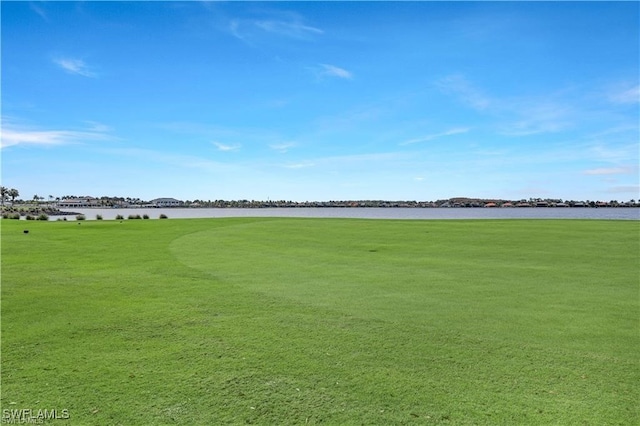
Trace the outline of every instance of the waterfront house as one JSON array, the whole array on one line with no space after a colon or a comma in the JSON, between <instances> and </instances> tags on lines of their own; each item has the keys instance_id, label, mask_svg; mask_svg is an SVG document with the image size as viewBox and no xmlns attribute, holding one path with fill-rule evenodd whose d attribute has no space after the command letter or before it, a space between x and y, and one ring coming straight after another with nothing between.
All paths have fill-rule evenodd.
<instances>
[{"instance_id":1,"label":"waterfront house","mask_svg":"<svg viewBox=\"0 0 640 426\"><path fill-rule=\"evenodd\" d=\"M176 199L174 198L156 198L158 199L151 200L150 203L153 207L159 207L157 208L168 207L176 207L183 206L184 202Z\"/></svg>"}]
</instances>

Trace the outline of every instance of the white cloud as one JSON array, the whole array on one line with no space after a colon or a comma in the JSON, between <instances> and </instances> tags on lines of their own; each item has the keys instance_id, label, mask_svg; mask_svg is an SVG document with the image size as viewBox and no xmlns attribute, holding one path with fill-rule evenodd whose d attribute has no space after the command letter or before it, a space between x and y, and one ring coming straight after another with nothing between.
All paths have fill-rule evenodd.
<instances>
[{"instance_id":1,"label":"white cloud","mask_svg":"<svg viewBox=\"0 0 640 426\"><path fill-rule=\"evenodd\" d=\"M323 30L307 25L306 25L297 20L292 21L272 20L257 20L252 22L253 24L263 30L268 32L295 38L303 38L310 34L323 34Z\"/></svg>"},{"instance_id":2,"label":"white cloud","mask_svg":"<svg viewBox=\"0 0 640 426\"><path fill-rule=\"evenodd\" d=\"M1 135L1 147L6 148L11 146L24 145L49 146L65 145L75 143L80 143L87 140L104 140L113 139L107 132L107 126L98 127L94 124L91 129L81 130L44 130L28 128L17 126L12 123L8 123L3 121Z\"/></svg>"},{"instance_id":3,"label":"white cloud","mask_svg":"<svg viewBox=\"0 0 640 426\"><path fill-rule=\"evenodd\" d=\"M608 145L604 143L598 143L591 145L586 148L586 152L588 153L590 158L601 162L605 162L616 165L619 164L623 164L633 159L638 160L638 142L633 143L620 145Z\"/></svg>"},{"instance_id":4,"label":"white cloud","mask_svg":"<svg viewBox=\"0 0 640 426\"><path fill-rule=\"evenodd\" d=\"M530 96L509 98L499 98L489 96L473 84L464 76L460 74L453 74L437 81L436 86L445 93L453 96L469 107L478 111L495 116L505 123L499 126L498 132L502 135L511 136L526 136L545 133L556 133L572 127L580 109L574 102L570 102L565 99L557 99L560 94L552 93L534 97Z\"/></svg>"},{"instance_id":5,"label":"white cloud","mask_svg":"<svg viewBox=\"0 0 640 426\"><path fill-rule=\"evenodd\" d=\"M270 148L281 153L285 153L289 151L289 149L290 149L296 146L296 143L290 142L292 143L285 143L273 144L269 145Z\"/></svg>"},{"instance_id":6,"label":"white cloud","mask_svg":"<svg viewBox=\"0 0 640 426\"><path fill-rule=\"evenodd\" d=\"M213 143L217 148L218 150L226 152L233 151L240 149L241 145L237 144L231 145L225 144L218 142L213 142Z\"/></svg>"},{"instance_id":7,"label":"white cloud","mask_svg":"<svg viewBox=\"0 0 640 426\"><path fill-rule=\"evenodd\" d=\"M325 33L322 29L306 24L301 16L294 13L282 13L275 17L262 19L233 19L229 21L228 28L232 35L246 43L251 44L263 41L265 35L272 35L300 40L308 40L315 36Z\"/></svg>"},{"instance_id":8,"label":"white cloud","mask_svg":"<svg viewBox=\"0 0 640 426\"><path fill-rule=\"evenodd\" d=\"M340 78L345 79L353 79L353 74L345 69L333 65L327 64L319 64L320 68L319 75L324 76Z\"/></svg>"},{"instance_id":9,"label":"white cloud","mask_svg":"<svg viewBox=\"0 0 640 426\"><path fill-rule=\"evenodd\" d=\"M315 164L311 162L301 162L299 163L292 163L284 165L283 167L290 169L299 169L313 167Z\"/></svg>"},{"instance_id":10,"label":"white cloud","mask_svg":"<svg viewBox=\"0 0 640 426\"><path fill-rule=\"evenodd\" d=\"M430 141L437 138L458 134L467 133L469 130L469 128L454 128L440 133L428 135L423 137L411 139L401 143L398 145L408 145L417 143Z\"/></svg>"},{"instance_id":11,"label":"white cloud","mask_svg":"<svg viewBox=\"0 0 640 426\"><path fill-rule=\"evenodd\" d=\"M500 133L507 136L526 136L544 133L555 133L569 128L572 124L569 118L571 115L569 109L561 105L556 105L549 104L545 105L535 105L528 107L524 107L514 106L513 111L524 118L522 118L508 125L503 126Z\"/></svg>"},{"instance_id":12,"label":"white cloud","mask_svg":"<svg viewBox=\"0 0 640 426\"><path fill-rule=\"evenodd\" d=\"M615 186L611 187L606 191L609 193L615 194L626 193L631 194L631 196L638 197L640 196L640 185L624 185L620 186Z\"/></svg>"},{"instance_id":13,"label":"white cloud","mask_svg":"<svg viewBox=\"0 0 640 426\"><path fill-rule=\"evenodd\" d=\"M453 74L441 79L436 82L436 86L445 93L453 95L459 98L464 103L477 110L484 110L490 106L491 100L477 88L468 81L467 78L460 74Z\"/></svg>"},{"instance_id":14,"label":"white cloud","mask_svg":"<svg viewBox=\"0 0 640 426\"><path fill-rule=\"evenodd\" d=\"M621 104L638 103L640 102L640 86L636 85L635 87L628 88L620 90L610 94L609 97L610 101Z\"/></svg>"},{"instance_id":15,"label":"white cloud","mask_svg":"<svg viewBox=\"0 0 640 426\"><path fill-rule=\"evenodd\" d=\"M146 162L151 161L188 169L198 170L208 172L218 172L227 173L242 170L240 167L196 156L164 152L146 149L132 148L120 148L112 149L110 148L104 151L108 154L137 159Z\"/></svg>"},{"instance_id":16,"label":"white cloud","mask_svg":"<svg viewBox=\"0 0 640 426\"><path fill-rule=\"evenodd\" d=\"M604 175L627 174L631 174L635 173L634 168L630 167L613 167L609 168L599 168L591 169L584 171L584 174L589 175Z\"/></svg>"},{"instance_id":17,"label":"white cloud","mask_svg":"<svg viewBox=\"0 0 640 426\"><path fill-rule=\"evenodd\" d=\"M32 10L42 18L46 21L49 21L48 17L46 13L43 8L42 8L34 2L30 2L29 5L30 9Z\"/></svg>"},{"instance_id":18,"label":"white cloud","mask_svg":"<svg viewBox=\"0 0 640 426\"><path fill-rule=\"evenodd\" d=\"M57 58L53 60L57 65L67 72L73 74L80 75L86 77L95 77L97 76L94 72L90 70L88 66L84 61L80 59L66 58Z\"/></svg>"}]
</instances>

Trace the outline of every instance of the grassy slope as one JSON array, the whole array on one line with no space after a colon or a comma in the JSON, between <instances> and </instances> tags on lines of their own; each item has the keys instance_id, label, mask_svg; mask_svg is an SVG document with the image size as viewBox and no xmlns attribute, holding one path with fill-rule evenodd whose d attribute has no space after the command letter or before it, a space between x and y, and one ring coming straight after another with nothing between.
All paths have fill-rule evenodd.
<instances>
[{"instance_id":1,"label":"grassy slope","mask_svg":"<svg viewBox=\"0 0 640 426\"><path fill-rule=\"evenodd\" d=\"M241 218L228 219L62 223L2 221L2 408L69 408L73 424L157 424L276 423L381 424L426 423L479 424L636 424L638 420L638 315L639 227L636 221L398 221Z\"/></svg>"}]
</instances>

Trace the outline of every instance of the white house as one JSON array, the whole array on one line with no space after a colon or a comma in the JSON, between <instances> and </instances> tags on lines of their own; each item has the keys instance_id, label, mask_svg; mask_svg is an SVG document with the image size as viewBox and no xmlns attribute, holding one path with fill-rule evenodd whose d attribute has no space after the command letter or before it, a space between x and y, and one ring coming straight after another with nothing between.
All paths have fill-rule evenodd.
<instances>
[{"instance_id":1,"label":"white house","mask_svg":"<svg viewBox=\"0 0 640 426\"><path fill-rule=\"evenodd\" d=\"M150 202L152 206L157 207L177 207L181 206L185 203L184 202L173 198L159 198L155 199L150 201Z\"/></svg>"},{"instance_id":2,"label":"white house","mask_svg":"<svg viewBox=\"0 0 640 426\"><path fill-rule=\"evenodd\" d=\"M57 206L60 208L85 208L98 207L100 202L96 198L90 197L86 197L84 198L75 198L63 199L58 202Z\"/></svg>"}]
</instances>

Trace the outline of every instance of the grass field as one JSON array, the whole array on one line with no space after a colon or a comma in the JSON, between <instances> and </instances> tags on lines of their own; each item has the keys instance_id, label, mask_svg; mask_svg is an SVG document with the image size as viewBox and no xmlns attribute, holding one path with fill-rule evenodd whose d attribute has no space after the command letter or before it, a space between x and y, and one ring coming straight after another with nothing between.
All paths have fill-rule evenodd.
<instances>
[{"instance_id":1,"label":"grass field","mask_svg":"<svg viewBox=\"0 0 640 426\"><path fill-rule=\"evenodd\" d=\"M226 218L178 220L54 222L2 221L2 361L2 409L68 409L69 420L50 420L52 424L95 425L234 424L447 424L634 425L639 423L640 379L640 223L636 221L515 220L423 221L333 219Z\"/></svg>"}]
</instances>

